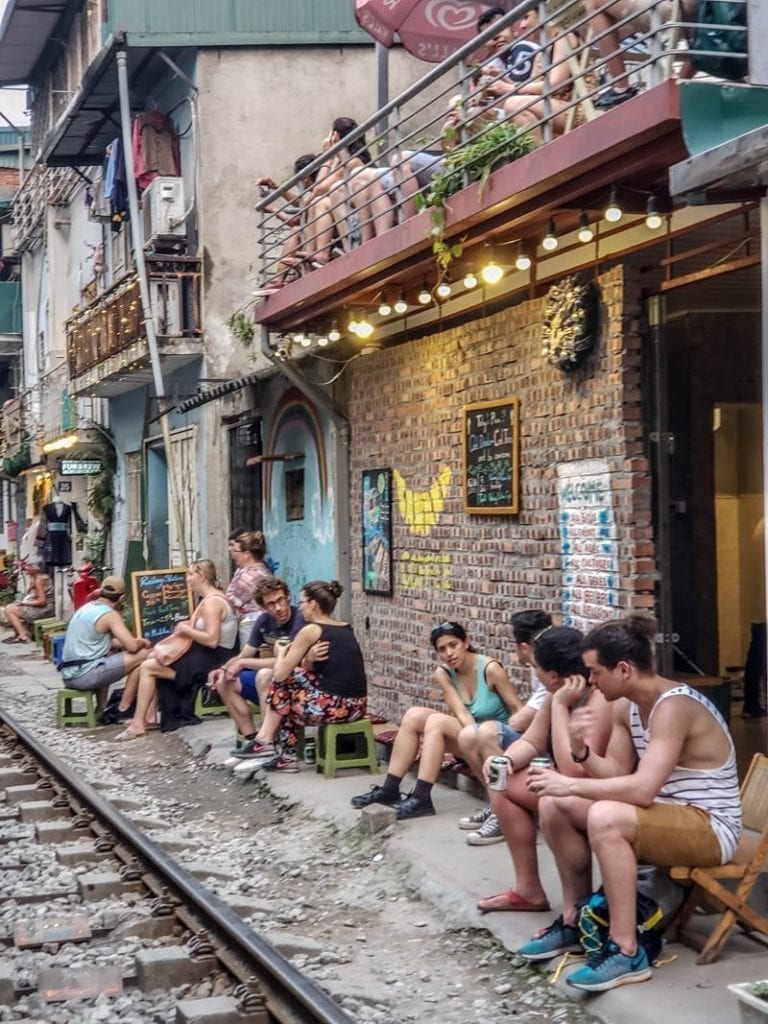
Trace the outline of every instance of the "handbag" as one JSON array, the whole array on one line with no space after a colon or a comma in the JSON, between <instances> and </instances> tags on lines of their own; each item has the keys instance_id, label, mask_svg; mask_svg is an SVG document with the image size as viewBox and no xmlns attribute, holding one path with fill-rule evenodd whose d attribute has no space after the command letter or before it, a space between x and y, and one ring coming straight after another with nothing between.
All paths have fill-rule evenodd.
<instances>
[{"instance_id":1,"label":"handbag","mask_svg":"<svg viewBox=\"0 0 768 1024\"><path fill-rule=\"evenodd\" d=\"M153 649L152 655L158 663L164 667L167 667L172 665L188 652L193 642L191 638L185 637L174 633L158 642Z\"/></svg>"}]
</instances>

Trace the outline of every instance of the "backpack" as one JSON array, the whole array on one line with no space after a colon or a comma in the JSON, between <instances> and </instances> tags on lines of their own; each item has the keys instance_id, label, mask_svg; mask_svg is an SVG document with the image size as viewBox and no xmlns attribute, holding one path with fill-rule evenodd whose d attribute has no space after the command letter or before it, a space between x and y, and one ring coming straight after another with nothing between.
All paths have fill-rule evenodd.
<instances>
[{"instance_id":1,"label":"backpack","mask_svg":"<svg viewBox=\"0 0 768 1024\"><path fill-rule=\"evenodd\" d=\"M736 81L744 79L748 72L748 59L746 55L748 50L747 3L735 3L728 0L699 0L696 17L698 24L695 28L690 44L691 62L697 71L701 71L716 77Z\"/></svg>"},{"instance_id":2,"label":"backpack","mask_svg":"<svg viewBox=\"0 0 768 1024\"><path fill-rule=\"evenodd\" d=\"M638 869L637 902L638 944L645 949L649 962L653 963L661 953L664 932L682 903L686 892L682 887L671 881L665 873L650 867L642 867ZM602 887L579 907L577 919L582 949L587 957L591 957L602 951L608 939L610 919L608 903Z\"/></svg>"}]
</instances>

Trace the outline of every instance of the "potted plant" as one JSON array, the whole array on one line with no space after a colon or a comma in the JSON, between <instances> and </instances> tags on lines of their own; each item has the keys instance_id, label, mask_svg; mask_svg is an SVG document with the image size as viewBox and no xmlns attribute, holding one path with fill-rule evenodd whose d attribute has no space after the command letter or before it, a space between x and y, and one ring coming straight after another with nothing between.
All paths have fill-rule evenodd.
<instances>
[{"instance_id":1,"label":"potted plant","mask_svg":"<svg viewBox=\"0 0 768 1024\"><path fill-rule=\"evenodd\" d=\"M768 980L749 982L729 985L728 989L735 994L739 1002L740 1011L742 1024L764 1024L768 1019Z\"/></svg>"}]
</instances>

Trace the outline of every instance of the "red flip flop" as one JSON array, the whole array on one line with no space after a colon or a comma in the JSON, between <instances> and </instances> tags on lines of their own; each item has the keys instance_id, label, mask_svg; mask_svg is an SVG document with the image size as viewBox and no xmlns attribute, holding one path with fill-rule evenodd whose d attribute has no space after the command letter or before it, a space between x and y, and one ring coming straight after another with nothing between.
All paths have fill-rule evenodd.
<instances>
[{"instance_id":1,"label":"red flip flop","mask_svg":"<svg viewBox=\"0 0 768 1024\"><path fill-rule=\"evenodd\" d=\"M483 913L502 911L533 912L546 912L550 910L549 902L533 903L527 900L512 889L509 889L501 893L481 899L477 903L478 910Z\"/></svg>"}]
</instances>

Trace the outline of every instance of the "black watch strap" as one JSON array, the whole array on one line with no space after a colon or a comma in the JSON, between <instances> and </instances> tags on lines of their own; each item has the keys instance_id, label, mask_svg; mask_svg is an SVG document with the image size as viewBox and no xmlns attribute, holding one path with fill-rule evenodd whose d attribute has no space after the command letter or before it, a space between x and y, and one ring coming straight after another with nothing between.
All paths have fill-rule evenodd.
<instances>
[{"instance_id":1,"label":"black watch strap","mask_svg":"<svg viewBox=\"0 0 768 1024\"><path fill-rule=\"evenodd\" d=\"M574 763L580 764L584 763L590 755L591 751L589 746L585 744L585 748L583 754L578 755L571 751L571 756Z\"/></svg>"}]
</instances>

